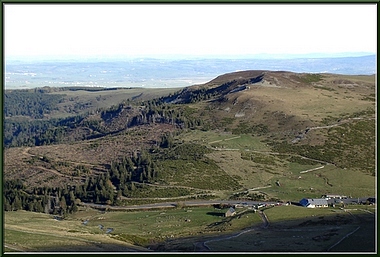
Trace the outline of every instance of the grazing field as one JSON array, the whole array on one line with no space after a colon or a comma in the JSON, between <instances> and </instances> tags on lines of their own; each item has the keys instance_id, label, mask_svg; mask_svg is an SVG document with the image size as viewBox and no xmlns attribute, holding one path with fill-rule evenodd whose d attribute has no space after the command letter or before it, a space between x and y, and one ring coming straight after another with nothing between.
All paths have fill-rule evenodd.
<instances>
[{"instance_id":1,"label":"grazing field","mask_svg":"<svg viewBox=\"0 0 380 257\"><path fill-rule=\"evenodd\" d=\"M371 176L371 175L347 169L341 169L328 165L321 169L305 173L293 172L290 174L277 179L271 183L274 186L260 190L270 195L275 196L286 201L298 201L305 197L318 198L326 194L339 194L349 196L353 198L375 195L375 177ZM276 185L275 181L280 181L280 186ZM310 166L306 165L305 170L310 169ZM321 165L317 165L319 168Z\"/></svg>"},{"instance_id":2,"label":"grazing field","mask_svg":"<svg viewBox=\"0 0 380 257\"><path fill-rule=\"evenodd\" d=\"M89 209L83 209L63 220L55 220L52 215L22 211L5 213L5 242L6 250L25 251L70 251L74 252L83 249L87 251L146 251L146 248L139 248L138 246L148 247L149 245L153 246L170 239L206 233L211 234L223 231L230 231L242 229L246 227L261 223L260 218L252 212L245 213L242 219L232 219L224 218L225 210L217 210L212 207L188 207L183 209L127 212L106 212ZM113 230L107 233L108 228ZM85 226L83 221L88 221Z\"/></svg>"},{"instance_id":3,"label":"grazing field","mask_svg":"<svg viewBox=\"0 0 380 257\"><path fill-rule=\"evenodd\" d=\"M115 240L97 231L93 228L82 225L82 221L78 219L55 220L52 215L23 211L18 211L14 212L6 212L4 218L5 223L4 230L4 241L5 251L37 252L41 251L56 252L101 251L132 251L141 250L143 249L121 241Z\"/></svg>"},{"instance_id":4,"label":"grazing field","mask_svg":"<svg viewBox=\"0 0 380 257\"><path fill-rule=\"evenodd\" d=\"M244 252L374 252L376 243L375 238L375 209L366 207L362 207L343 210L333 208L311 209L294 206L282 206L265 210L270 225L267 229L253 230L236 237L232 237L225 240L212 240L206 244L212 251L233 252L239 251Z\"/></svg>"}]
</instances>

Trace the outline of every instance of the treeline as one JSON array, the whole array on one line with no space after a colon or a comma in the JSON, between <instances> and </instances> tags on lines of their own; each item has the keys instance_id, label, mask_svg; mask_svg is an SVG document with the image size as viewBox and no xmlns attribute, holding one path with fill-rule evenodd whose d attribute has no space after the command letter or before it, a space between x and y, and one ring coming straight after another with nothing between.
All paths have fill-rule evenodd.
<instances>
[{"instance_id":1,"label":"treeline","mask_svg":"<svg viewBox=\"0 0 380 257\"><path fill-rule=\"evenodd\" d=\"M10 211L23 210L46 213L64 215L68 213L72 213L78 211L78 203L82 202L90 202L102 204L113 204L117 197L117 192L109 179L109 173L105 173L98 176L87 178L84 184L80 185L75 185L64 187L38 187L30 189L27 189L20 180L5 181L4 186L3 193L4 211Z\"/></svg>"},{"instance_id":2,"label":"treeline","mask_svg":"<svg viewBox=\"0 0 380 257\"><path fill-rule=\"evenodd\" d=\"M178 99L176 99L172 97L167 98L166 101L171 101L176 100L180 103L184 104L185 103L194 103L205 100L209 100L216 97L222 95L220 94L227 93L229 89L230 91L232 86L235 86L240 83L239 82L235 80L228 82L227 82L217 87L213 88L208 88L204 87L196 90L189 90L186 88L175 97Z\"/></svg>"},{"instance_id":3,"label":"treeline","mask_svg":"<svg viewBox=\"0 0 380 257\"><path fill-rule=\"evenodd\" d=\"M51 113L52 110L58 110L57 104L63 101L64 95L46 94L42 91L35 89L37 90L32 91L28 90L19 90L5 91L4 96L4 113L5 117L22 116L26 116L30 117L34 119L40 119L44 118L44 115Z\"/></svg>"},{"instance_id":4,"label":"treeline","mask_svg":"<svg viewBox=\"0 0 380 257\"><path fill-rule=\"evenodd\" d=\"M195 90L189 90L186 88L181 92L177 93L175 96L171 96L164 98L165 102L191 103L195 103L201 101L213 99L228 93L238 92L247 88L246 85L256 83L262 81L263 75L259 76L248 79L235 79L222 84L216 87L211 88L203 87L199 89ZM221 99L215 99L218 100L223 100Z\"/></svg>"},{"instance_id":5,"label":"treeline","mask_svg":"<svg viewBox=\"0 0 380 257\"><path fill-rule=\"evenodd\" d=\"M4 116L7 117L23 116L35 119L40 119L47 118L47 115L52 113L52 111L63 111L58 108L58 104L67 101L65 91L77 91L81 90L91 92L117 90L119 88L100 88L78 87L66 87L60 88L42 87L42 88L15 90L5 90L4 95ZM75 114L84 110L91 106L91 103L87 102L84 103L80 102L75 102L73 96L67 99L74 102L73 106L66 107L64 112ZM56 92L54 93L63 92L60 94L50 94Z\"/></svg>"},{"instance_id":6,"label":"treeline","mask_svg":"<svg viewBox=\"0 0 380 257\"><path fill-rule=\"evenodd\" d=\"M125 101L116 106L114 106L106 110L101 110L101 118L105 121L109 121L117 117L123 115L122 112L132 112L134 108L134 110L138 110L138 113L128 118L127 127L131 127L145 124L156 123L164 123L169 124L176 125L182 128L187 128L202 127L204 124L203 120L198 117L191 116L195 111L189 107L181 105L177 105L169 104L165 102L165 98L161 97L162 98L142 102L138 103L134 106L130 105L130 101Z\"/></svg>"},{"instance_id":7,"label":"treeline","mask_svg":"<svg viewBox=\"0 0 380 257\"><path fill-rule=\"evenodd\" d=\"M75 187L68 186L67 188L52 188L46 187L40 188L26 189L25 185L19 179L15 180L5 181L3 187L3 207L5 211L11 211L24 210L36 212L41 212L61 215L63 216L69 213L75 212L78 210L77 203L75 196Z\"/></svg>"},{"instance_id":8,"label":"treeline","mask_svg":"<svg viewBox=\"0 0 380 257\"><path fill-rule=\"evenodd\" d=\"M153 162L152 157L148 152L144 150L139 154L134 153L132 157L123 157L121 160L115 161L111 163L109 173L107 173L107 177L115 187L115 190L120 191L121 194L128 196L130 191L134 191L136 188L134 182L143 183L152 183L157 181L158 175L158 170L156 164Z\"/></svg>"},{"instance_id":9,"label":"treeline","mask_svg":"<svg viewBox=\"0 0 380 257\"><path fill-rule=\"evenodd\" d=\"M67 136L70 131L80 125L79 123L84 119L82 116L75 116L68 118L44 120L10 119L5 119L3 125L4 147L34 146L49 145L49 144L60 143L68 140Z\"/></svg>"},{"instance_id":10,"label":"treeline","mask_svg":"<svg viewBox=\"0 0 380 257\"><path fill-rule=\"evenodd\" d=\"M116 200L117 194L111 182L107 178L107 174L102 174L98 176L87 178L83 185L75 185L64 187L42 187L27 189L20 180L5 181L3 192L3 205L5 211L27 210L28 211L56 214L63 216L69 213L77 212L78 208L78 204L82 201L87 202L111 204Z\"/></svg>"}]
</instances>

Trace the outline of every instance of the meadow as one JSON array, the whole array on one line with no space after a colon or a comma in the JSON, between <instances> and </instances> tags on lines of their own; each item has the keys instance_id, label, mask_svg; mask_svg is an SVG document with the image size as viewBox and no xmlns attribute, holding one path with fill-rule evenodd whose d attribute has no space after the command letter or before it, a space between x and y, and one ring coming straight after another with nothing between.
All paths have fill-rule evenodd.
<instances>
[{"instance_id":1,"label":"meadow","mask_svg":"<svg viewBox=\"0 0 380 257\"><path fill-rule=\"evenodd\" d=\"M124 242L113 240L102 233L95 233L95 230L82 225L82 221L78 219L70 219L64 220L56 219L51 215L42 213L38 213L23 211L6 212L4 216L4 243L5 251L28 252L39 252L43 251L54 252L101 251L110 251L114 250L125 251L132 251L141 250L143 249Z\"/></svg>"},{"instance_id":2,"label":"meadow","mask_svg":"<svg viewBox=\"0 0 380 257\"><path fill-rule=\"evenodd\" d=\"M126 252L131 251L183 251L187 252L198 251L229 252L291 252L362 251L366 252L374 250L374 227L376 207L369 205L347 205L344 209L339 206L326 208L312 209L293 205L287 206L283 205L262 209L270 225L265 225L258 212L244 208L237 209L237 215L230 217L223 217L227 209L220 209L212 206L196 207L181 207L170 209L147 210L141 211L99 211L94 209L81 207L79 211L62 220L52 215L22 211L6 212L4 218L5 252L16 251L30 252L49 251L53 252L108 251ZM351 238L344 239L353 232L357 241L350 245Z\"/></svg>"},{"instance_id":3,"label":"meadow","mask_svg":"<svg viewBox=\"0 0 380 257\"><path fill-rule=\"evenodd\" d=\"M76 213L63 220L57 220L52 215L22 211L10 212L5 212L5 242L6 250L31 251L75 251L87 248L87 251L109 251L130 251L140 250L148 251L145 247L158 244L168 239L180 238L186 236L192 236L206 233L211 234L223 231L232 231L242 229L246 227L261 223L260 218L252 212L245 213L242 219L229 219L224 217L225 210L216 209L211 206L206 207L190 207L175 209L167 209L146 211L110 212L99 211L89 208L82 208ZM107 229L112 229L112 232L107 233ZM84 220L88 222L84 226Z\"/></svg>"}]
</instances>

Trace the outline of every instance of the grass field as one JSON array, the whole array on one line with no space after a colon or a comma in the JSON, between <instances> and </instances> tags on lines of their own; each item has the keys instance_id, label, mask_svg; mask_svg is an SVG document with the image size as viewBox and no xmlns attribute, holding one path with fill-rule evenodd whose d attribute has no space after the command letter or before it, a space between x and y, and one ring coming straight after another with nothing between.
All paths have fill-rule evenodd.
<instances>
[{"instance_id":1,"label":"grass field","mask_svg":"<svg viewBox=\"0 0 380 257\"><path fill-rule=\"evenodd\" d=\"M266 144L262 142L263 138L258 137L254 137L250 135L246 134L238 135L233 135L230 133L211 131L190 130L185 133L181 135L181 139L183 138L187 142L195 142L204 144L208 145L213 148L218 147L218 148L237 149L245 149L261 151L269 151L270 149Z\"/></svg>"},{"instance_id":2,"label":"grass field","mask_svg":"<svg viewBox=\"0 0 380 257\"><path fill-rule=\"evenodd\" d=\"M69 252L86 251L133 251L142 249L130 244L116 240L104 235L104 233L100 233L93 228L82 225L80 220L75 219L59 220L55 220L51 215L24 211L18 211L16 212L6 212L4 218L5 223L4 230L4 239L5 251L20 251L24 252L49 251Z\"/></svg>"},{"instance_id":3,"label":"grass field","mask_svg":"<svg viewBox=\"0 0 380 257\"><path fill-rule=\"evenodd\" d=\"M273 187L260 190L270 195L272 195L284 200L293 201L298 201L305 197L318 198L326 194L338 194L350 196L354 198L358 197L375 195L375 177L367 174L347 169L340 169L333 166L325 166L324 168L317 170L301 174L299 172L300 168L291 170L290 175L277 178L281 186L277 186L273 180L272 183ZM305 165L304 169L307 170L311 166ZM321 165L317 165L313 167L321 167Z\"/></svg>"},{"instance_id":4,"label":"grass field","mask_svg":"<svg viewBox=\"0 0 380 257\"><path fill-rule=\"evenodd\" d=\"M241 229L254 224L260 224L261 220L257 215L251 212L244 214L244 218L230 220L223 217L226 210L216 210L212 207L189 207L185 209L127 212L101 212L91 209L83 209L63 220L55 220L52 215L22 211L5 213L5 241L6 251L14 250L19 251L77 251L83 249L87 251L103 251L107 250L116 251L146 250L137 246L145 246L159 243L169 239L195 235L203 233L212 233L223 231L232 231ZM114 229L111 233L105 233L108 228ZM82 224L84 220L88 220L87 226ZM104 228L100 229L101 224ZM137 245L135 248L132 244Z\"/></svg>"}]
</instances>

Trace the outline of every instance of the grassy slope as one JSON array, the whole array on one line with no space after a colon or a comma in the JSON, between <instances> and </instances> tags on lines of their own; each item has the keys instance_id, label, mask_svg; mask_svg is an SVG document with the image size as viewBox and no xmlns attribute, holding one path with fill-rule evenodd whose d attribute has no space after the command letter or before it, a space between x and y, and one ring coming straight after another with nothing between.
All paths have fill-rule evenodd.
<instances>
[{"instance_id":1,"label":"grassy slope","mask_svg":"<svg viewBox=\"0 0 380 257\"><path fill-rule=\"evenodd\" d=\"M367 77L359 84L345 84L341 82L352 78L348 76L335 75L330 77L330 75L324 75L322 80L317 82L307 83L286 84L286 80L281 82L282 77L276 76L278 87L268 86L268 82L261 82L251 85L249 90L235 93L227 95L227 101L214 106L210 113L213 113L212 118L219 121L228 118L233 119L233 124L244 121L251 123L266 123L271 130L298 129L303 128L320 123L323 119L329 116L335 117L339 119L343 114L357 112L371 107L374 108L374 101L362 100L367 96L374 94L374 80L370 84ZM235 117L239 113L245 115L239 118ZM205 115L206 118L211 115Z\"/></svg>"},{"instance_id":2,"label":"grassy slope","mask_svg":"<svg viewBox=\"0 0 380 257\"><path fill-rule=\"evenodd\" d=\"M83 226L81 220L72 218L67 220L57 221L50 215L39 213L35 213L23 211L7 212L4 217L5 223L4 230L5 250L24 251L30 252L37 251L54 251L65 252L88 251L133 251L140 248L124 242L112 239L106 236L98 228L98 231L91 227Z\"/></svg>"}]
</instances>

